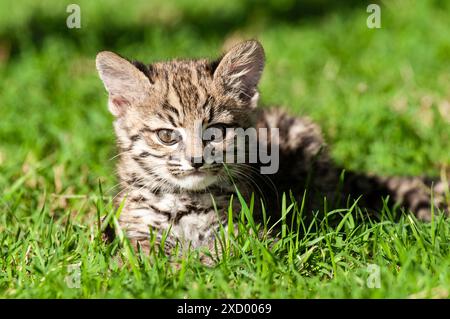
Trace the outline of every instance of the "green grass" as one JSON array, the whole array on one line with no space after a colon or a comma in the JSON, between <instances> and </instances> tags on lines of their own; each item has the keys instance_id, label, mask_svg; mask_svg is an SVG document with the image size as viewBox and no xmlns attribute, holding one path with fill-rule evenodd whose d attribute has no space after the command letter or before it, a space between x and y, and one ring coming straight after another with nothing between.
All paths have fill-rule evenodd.
<instances>
[{"instance_id":1,"label":"green grass","mask_svg":"<svg viewBox=\"0 0 450 319\"><path fill-rule=\"evenodd\" d=\"M391 216L394 212L384 209L382 221L356 220L362 214L357 206L322 214L342 221L339 226L316 219L311 225L300 221L302 194L293 194L298 204L286 207L279 240L259 239L252 235L251 208L243 208L239 236L223 242L227 252L215 268L199 265L193 252L175 268L163 255L152 256L153 261L137 258L117 241L108 245L100 240L97 217L115 213L110 203L117 182L114 173L114 138L104 90L95 70L94 59L96 52L107 49L147 62L178 57L215 57L226 39L257 37L266 48L267 66L260 86L263 105L284 105L294 113L309 116L319 123L333 150L334 159L348 168L385 174L439 174L442 167L450 164L450 38L449 3L444 1L382 1L382 29L366 28L366 6L355 0L340 6L324 0L318 3L328 4L323 11L311 0L299 6L290 1L268 1L264 6L250 0L233 3L224 0L192 2L183 0L158 4L142 0L123 6L120 1L79 1L82 13L82 29L70 30L65 27L67 1L32 2L15 0L0 3L0 297L10 298L131 297L186 297L347 298L448 297L450 284L450 220L437 217L430 223L422 223L405 215L395 222ZM380 289L372 289L367 286L369 264L380 266ZM80 288L69 288L65 280L71 272L68 266L80 264ZM116 256L122 256L124 265L120 267Z\"/></svg>"}]
</instances>

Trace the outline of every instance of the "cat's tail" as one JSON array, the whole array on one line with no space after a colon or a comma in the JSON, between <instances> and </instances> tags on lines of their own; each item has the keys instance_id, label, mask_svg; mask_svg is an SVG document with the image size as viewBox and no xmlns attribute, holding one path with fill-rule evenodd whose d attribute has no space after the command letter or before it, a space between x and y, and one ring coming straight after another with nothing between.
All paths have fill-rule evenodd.
<instances>
[{"instance_id":1,"label":"cat's tail","mask_svg":"<svg viewBox=\"0 0 450 319\"><path fill-rule=\"evenodd\" d=\"M450 201L449 182L447 178L433 179L425 177L407 176L392 176L384 177L373 175L350 172L345 174L344 186L347 194L357 195L362 194L362 199L364 206L379 209L380 201L380 195L385 198L389 197L390 203L398 205L408 211L413 212L418 219L427 221L431 221L432 209L436 215L440 212L450 215Z\"/></svg>"}]
</instances>

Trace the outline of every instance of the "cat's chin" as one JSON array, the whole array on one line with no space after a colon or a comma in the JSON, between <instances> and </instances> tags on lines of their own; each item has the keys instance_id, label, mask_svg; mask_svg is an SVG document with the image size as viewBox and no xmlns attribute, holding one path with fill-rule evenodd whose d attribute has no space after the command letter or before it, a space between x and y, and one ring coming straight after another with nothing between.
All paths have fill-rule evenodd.
<instances>
[{"instance_id":1,"label":"cat's chin","mask_svg":"<svg viewBox=\"0 0 450 319\"><path fill-rule=\"evenodd\" d=\"M189 175L181 177L176 179L176 183L175 184L182 189L186 190L197 191L203 190L210 186L211 186L216 183L217 183L217 177L215 176L204 174L200 175L192 174L193 175Z\"/></svg>"}]
</instances>

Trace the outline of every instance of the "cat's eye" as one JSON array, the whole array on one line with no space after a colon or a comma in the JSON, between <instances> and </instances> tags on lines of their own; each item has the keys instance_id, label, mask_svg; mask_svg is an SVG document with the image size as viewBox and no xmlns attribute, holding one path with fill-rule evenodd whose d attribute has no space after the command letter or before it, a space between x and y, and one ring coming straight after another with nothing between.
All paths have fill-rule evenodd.
<instances>
[{"instance_id":1,"label":"cat's eye","mask_svg":"<svg viewBox=\"0 0 450 319\"><path fill-rule=\"evenodd\" d=\"M225 138L226 134L227 125L220 123L216 124L214 124L210 126L206 129L205 135L204 133L205 140L213 142L217 142L216 143L221 141Z\"/></svg>"},{"instance_id":2,"label":"cat's eye","mask_svg":"<svg viewBox=\"0 0 450 319\"><path fill-rule=\"evenodd\" d=\"M181 136L177 131L169 129L161 129L156 132L159 140L164 144L169 145L173 145L177 143L181 140Z\"/></svg>"}]
</instances>

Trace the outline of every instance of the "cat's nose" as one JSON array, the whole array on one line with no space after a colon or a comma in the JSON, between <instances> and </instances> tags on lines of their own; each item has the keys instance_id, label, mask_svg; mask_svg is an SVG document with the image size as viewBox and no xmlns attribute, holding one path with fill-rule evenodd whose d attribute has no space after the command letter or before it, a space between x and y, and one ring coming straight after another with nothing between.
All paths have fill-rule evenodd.
<instances>
[{"instance_id":1,"label":"cat's nose","mask_svg":"<svg viewBox=\"0 0 450 319\"><path fill-rule=\"evenodd\" d=\"M191 166L195 169L197 169L203 166L204 162L203 157L190 157L190 162Z\"/></svg>"}]
</instances>

